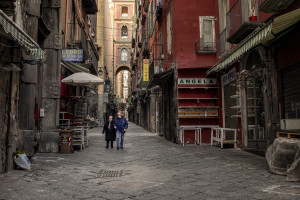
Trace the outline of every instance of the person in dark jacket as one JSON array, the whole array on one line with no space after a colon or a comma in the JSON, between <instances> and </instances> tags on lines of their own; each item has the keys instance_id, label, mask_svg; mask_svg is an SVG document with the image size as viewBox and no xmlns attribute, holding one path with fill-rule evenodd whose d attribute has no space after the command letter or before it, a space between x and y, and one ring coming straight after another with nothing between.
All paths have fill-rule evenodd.
<instances>
[{"instance_id":1,"label":"person in dark jacket","mask_svg":"<svg viewBox=\"0 0 300 200\"><path fill-rule=\"evenodd\" d=\"M114 127L113 116L109 116L109 119L105 124L103 128L103 135L105 132L106 148L109 148L109 141L111 144L111 148L113 148L113 142L115 141L116 137L116 129Z\"/></svg>"},{"instance_id":2,"label":"person in dark jacket","mask_svg":"<svg viewBox=\"0 0 300 200\"><path fill-rule=\"evenodd\" d=\"M118 111L117 116L114 121L114 128L116 129L117 143L117 148L118 150L120 146L122 150L123 149L124 135L128 128L128 122L124 116L123 116L121 112L119 112Z\"/></svg>"}]
</instances>

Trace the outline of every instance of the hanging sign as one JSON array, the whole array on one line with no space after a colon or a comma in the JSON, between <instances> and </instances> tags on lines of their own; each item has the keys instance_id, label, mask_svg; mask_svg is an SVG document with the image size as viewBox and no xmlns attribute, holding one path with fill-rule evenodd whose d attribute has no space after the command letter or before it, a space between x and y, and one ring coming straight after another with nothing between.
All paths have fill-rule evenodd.
<instances>
[{"instance_id":1,"label":"hanging sign","mask_svg":"<svg viewBox=\"0 0 300 200\"><path fill-rule=\"evenodd\" d=\"M83 50L81 49L63 49L62 52L62 60L67 61L76 61L80 62L83 61Z\"/></svg>"},{"instance_id":2,"label":"hanging sign","mask_svg":"<svg viewBox=\"0 0 300 200\"><path fill-rule=\"evenodd\" d=\"M217 84L217 80L214 78L179 78L178 80L178 84L183 85L215 85Z\"/></svg>"},{"instance_id":3,"label":"hanging sign","mask_svg":"<svg viewBox=\"0 0 300 200\"><path fill-rule=\"evenodd\" d=\"M227 74L225 74L221 77L222 85L225 85L233 80L237 79L236 78L236 68L231 69Z\"/></svg>"},{"instance_id":4,"label":"hanging sign","mask_svg":"<svg viewBox=\"0 0 300 200\"><path fill-rule=\"evenodd\" d=\"M149 80L149 59L143 59L143 80L144 82L148 82Z\"/></svg>"}]
</instances>

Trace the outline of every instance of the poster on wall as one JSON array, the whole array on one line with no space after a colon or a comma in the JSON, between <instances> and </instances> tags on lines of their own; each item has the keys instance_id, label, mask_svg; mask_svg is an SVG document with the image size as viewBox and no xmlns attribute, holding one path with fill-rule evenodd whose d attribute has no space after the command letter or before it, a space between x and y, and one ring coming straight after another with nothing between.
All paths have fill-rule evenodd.
<instances>
[{"instance_id":1,"label":"poster on wall","mask_svg":"<svg viewBox=\"0 0 300 200\"><path fill-rule=\"evenodd\" d=\"M143 80L144 82L148 82L149 80L149 59L143 59Z\"/></svg>"}]
</instances>

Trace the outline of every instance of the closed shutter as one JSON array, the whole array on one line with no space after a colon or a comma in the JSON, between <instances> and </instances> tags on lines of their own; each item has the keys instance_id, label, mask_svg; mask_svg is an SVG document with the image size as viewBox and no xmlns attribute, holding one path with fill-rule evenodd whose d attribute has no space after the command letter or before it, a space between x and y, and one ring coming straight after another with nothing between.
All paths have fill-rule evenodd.
<instances>
[{"instance_id":1,"label":"closed shutter","mask_svg":"<svg viewBox=\"0 0 300 200\"><path fill-rule=\"evenodd\" d=\"M300 118L300 67L300 63L297 64L291 67L286 68L282 73L282 82L283 100L284 116L281 117L284 118Z\"/></svg>"},{"instance_id":2,"label":"closed shutter","mask_svg":"<svg viewBox=\"0 0 300 200\"><path fill-rule=\"evenodd\" d=\"M224 86L224 107L225 123L225 127L228 128L232 128L236 129L238 126L238 120L235 116L234 118L231 116L236 115L237 115L237 111L238 110L230 108L237 105L237 100L230 97L236 94L236 83L237 82L233 81Z\"/></svg>"}]
</instances>

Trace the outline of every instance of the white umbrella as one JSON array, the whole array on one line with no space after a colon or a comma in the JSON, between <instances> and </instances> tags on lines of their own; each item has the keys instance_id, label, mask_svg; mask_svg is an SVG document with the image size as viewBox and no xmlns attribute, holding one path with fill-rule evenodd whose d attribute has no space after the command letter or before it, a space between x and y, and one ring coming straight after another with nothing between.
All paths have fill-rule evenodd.
<instances>
[{"instance_id":1,"label":"white umbrella","mask_svg":"<svg viewBox=\"0 0 300 200\"><path fill-rule=\"evenodd\" d=\"M77 72L79 73L75 73L63 79L62 82L63 83L70 85L81 85L85 86L92 85L98 85L104 82L104 80L94 75L84 72Z\"/></svg>"}]
</instances>

